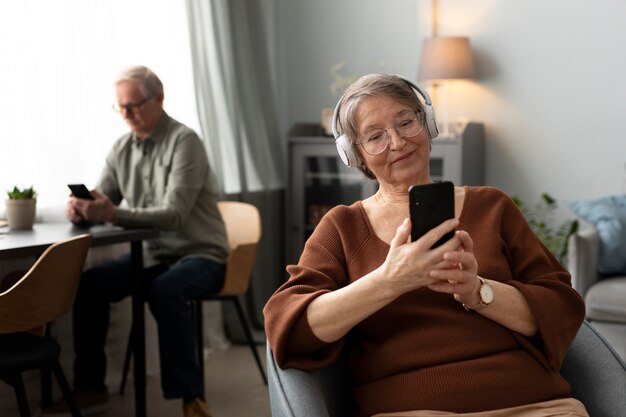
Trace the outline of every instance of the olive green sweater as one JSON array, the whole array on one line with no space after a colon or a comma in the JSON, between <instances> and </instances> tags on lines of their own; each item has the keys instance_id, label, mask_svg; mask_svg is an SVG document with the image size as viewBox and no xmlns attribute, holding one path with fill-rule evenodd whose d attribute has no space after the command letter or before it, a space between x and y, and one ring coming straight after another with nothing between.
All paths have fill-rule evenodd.
<instances>
[{"instance_id":1,"label":"olive green sweater","mask_svg":"<svg viewBox=\"0 0 626 417\"><path fill-rule=\"evenodd\" d=\"M381 265L390 247L375 235L361 203L336 207L326 215L308 240L298 265L287 267L291 278L275 292L264 308L266 332L278 365L285 368L317 369L334 361L344 347L348 350L350 367L355 381L353 390L358 416L387 412L428 409L461 412L474 412L509 407L570 396L569 384L558 374L561 362L584 317L584 303L570 284L570 276L536 237L515 205L503 192L491 187L468 187L458 229L467 231L473 240L480 276L515 286L526 298L539 326L538 334L530 339L472 311L468 312L451 295L439 293L424 288L407 293L355 326L346 338L331 344L324 343L315 337L307 321L305 312L312 300L324 293L348 285Z\"/></svg>"}]
</instances>

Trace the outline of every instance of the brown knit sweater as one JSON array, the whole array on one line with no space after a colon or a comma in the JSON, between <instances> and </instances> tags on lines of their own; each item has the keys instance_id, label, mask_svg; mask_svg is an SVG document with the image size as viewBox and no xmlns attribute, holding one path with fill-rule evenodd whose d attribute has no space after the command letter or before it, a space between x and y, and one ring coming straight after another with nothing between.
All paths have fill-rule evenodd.
<instances>
[{"instance_id":1,"label":"brown knit sweater","mask_svg":"<svg viewBox=\"0 0 626 417\"><path fill-rule=\"evenodd\" d=\"M527 338L475 312L468 312L450 296L424 288L407 293L354 327L348 337L331 344L324 343L314 336L306 318L306 310L311 301L324 293L348 285L384 263L389 246L374 234L361 202L348 206L337 206L325 216L308 240L298 265L288 266L290 279L275 292L264 308L266 332L278 365L284 368L316 369L333 363L344 346L348 349L350 366L355 382L353 390L358 416L380 413L422 409L473 412L502 408L570 396L569 384L558 374L561 362L584 317L584 303L570 284L570 276L536 237L515 205L503 192L491 187L468 187L458 229L468 231L474 242L474 252L479 264L478 275L514 286L526 297L540 329L535 337Z\"/></svg>"}]
</instances>

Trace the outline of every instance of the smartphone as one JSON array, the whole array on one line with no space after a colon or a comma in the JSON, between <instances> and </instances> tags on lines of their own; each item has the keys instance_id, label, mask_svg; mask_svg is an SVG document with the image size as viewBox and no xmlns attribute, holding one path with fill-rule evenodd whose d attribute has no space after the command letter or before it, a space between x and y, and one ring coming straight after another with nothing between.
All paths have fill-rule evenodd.
<instances>
[{"instance_id":1,"label":"smartphone","mask_svg":"<svg viewBox=\"0 0 626 417\"><path fill-rule=\"evenodd\" d=\"M68 184L68 186L72 192L73 195L78 198L82 199L86 199L93 200L94 198L91 194L90 192L84 184Z\"/></svg>"},{"instance_id":2,"label":"smartphone","mask_svg":"<svg viewBox=\"0 0 626 417\"><path fill-rule=\"evenodd\" d=\"M452 182L447 181L420 185L414 185L409 188L410 216L412 225L411 236L411 241L415 241L432 229L447 220L454 218L454 186ZM435 243L432 247L434 248L439 246L454 236L454 231L450 231Z\"/></svg>"}]
</instances>

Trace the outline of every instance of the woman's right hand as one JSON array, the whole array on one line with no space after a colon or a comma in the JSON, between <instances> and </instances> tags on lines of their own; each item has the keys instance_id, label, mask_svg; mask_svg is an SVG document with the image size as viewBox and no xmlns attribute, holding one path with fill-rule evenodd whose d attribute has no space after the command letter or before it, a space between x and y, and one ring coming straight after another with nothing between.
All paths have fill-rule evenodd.
<instances>
[{"instance_id":1,"label":"woman's right hand","mask_svg":"<svg viewBox=\"0 0 626 417\"><path fill-rule=\"evenodd\" d=\"M456 263L443 260L443 253L460 250L460 240L457 235L442 245L434 249L430 249L444 234L454 229L458 224L457 220L449 220L436 227L414 242L410 242L411 222L406 218L392 239L389 252L383 264L372 272L346 286L323 294L313 300L307 309L307 319L315 336L328 343L334 342L347 334L355 325L390 303L399 296L409 291L429 285L438 281L428 275L431 270L451 268Z\"/></svg>"},{"instance_id":2,"label":"woman's right hand","mask_svg":"<svg viewBox=\"0 0 626 417\"><path fill-rule=\"evenodd\" d=\"M389 252L385 261L381 266L380 280L384 286L385 291L391 291L393 299L407 292L432 284L436 281L429 275L431 270L448 269L454 266L443 258L443 254L449 251L456 251L460 249L461 243L457 234L452 238L437 248L431 249L434 244L445 234L455 229L460 222L456 219L451 219L442 223L428 232L415 242L410 242L411 222L407 217L398 228L391 242Z\"/></svg>"}]
</instances>

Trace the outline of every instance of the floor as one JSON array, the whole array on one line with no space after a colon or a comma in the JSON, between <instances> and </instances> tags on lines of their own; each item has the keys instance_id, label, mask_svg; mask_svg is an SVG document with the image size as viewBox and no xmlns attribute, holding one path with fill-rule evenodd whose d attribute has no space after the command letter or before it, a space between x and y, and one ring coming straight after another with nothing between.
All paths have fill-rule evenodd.
<instances>
[{"instance_id":1,"label":"floor","mask_svg":"<svg viewBox=\"0 0 626 417\"><path fill-rule=\"evenodd\" d=\"M226 349L214 351L208 354L205 361L206 395L213 417L271 417L269 404L268 389L264 384L249 347L242 345L232 345ZM152 417L171 417L182 416L182 406L180 400L165 400L162 396L159 375L148 375L147 382L147 416ZM110 408L105 411L90 415L96 417L134 417L134 398L131 377L125 395L120 395L116 392L112 392ZM257 346L259 354L264 363L265 353L265 346ZM7 414L3 413L2 417L19 417L16 410ZM33 410L33 416L40 416L40 410ZM116 391L119 387L109 386L110 391Z\"/></svg>"},{"instance_id":2,"label":"floor","mask_svg":"<svg viewBox=\"0 0 626 417\"><path fill-rule=\"evenodd\" d=\"M241 345L231 345L228 349L211 352L205 360L206 396L213 417L243 417L247 416L264 417L271 417L267 387L263 382L249 347ZM163 400L159 376L149 376L147 383L147 414L151 417L165 417L182 416L181 400ZM134 415L134 404L132 387L122 396L116 393L112 397L111 408L105 412L92 415L96 417L121 417ZM265 347L258 346L259 355L264 359L265 355Z\"/></svg>"}]
</instances>

